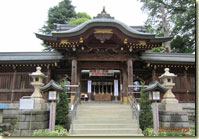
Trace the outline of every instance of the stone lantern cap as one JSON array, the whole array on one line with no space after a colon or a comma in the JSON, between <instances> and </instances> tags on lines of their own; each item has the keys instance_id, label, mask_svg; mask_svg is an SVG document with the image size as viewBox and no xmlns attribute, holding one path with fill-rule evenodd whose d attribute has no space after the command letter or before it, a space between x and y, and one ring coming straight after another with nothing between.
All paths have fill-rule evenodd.
<instances>
[{"instance_id":1,"label":"stone lantern cap","mask_svg":"<svg viewBox=\"0 0 199 139\"><path fill-rule=\"evenodd\" d=\"M167 77L172 78L176 77L178 76L174 74L169 72L169 68L165 68L165 73L163 74L159 77L160 79L165 78L169 78Z\"/></svg>"},{"instance_id":2,"label":"stone lantern cap","mask_svg":"<svg viewBox=\"0 0 199 139\"><path fill-rule=\"evenodd\" d=\"M36 69L37 71L32 73L31 75L30 73L30 76L35 77L46 77L41 71L41 67L37 67Z\"/></svg>"}]
</instances>

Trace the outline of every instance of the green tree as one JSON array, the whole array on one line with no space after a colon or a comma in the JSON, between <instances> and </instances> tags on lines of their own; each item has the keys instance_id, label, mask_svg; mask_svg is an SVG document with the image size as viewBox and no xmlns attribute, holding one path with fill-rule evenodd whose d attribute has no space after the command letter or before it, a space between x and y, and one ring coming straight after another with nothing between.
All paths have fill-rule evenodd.
<instances>
[{"instance_id":1,"label":"green tree","mask_svg":"<svg viewBox=\"0 0 199 139\"><path fill-rule=\"evenodd\" d=\"M70 19L69 23L67 24L74 25L78 25L92 18L86 13L84 12L78 12L76 17L74 19L74 17Z\"/></svg>"},{"instance_id":2,"label":"green tree","mask_svg":"<svg viewBox=\"0 0 199 139\"><path fill-rule=\"evenodd\" d=\"M140 127L143 131L144 130L147 128L152 128L153 126L153 119L152 115L151 104L149 100L149 94L147 92L143 92L144 87L144 83L140 83L142 84L141 92L141 96L139 102L140 106L140 110L139 119Z\"/></svg>"},{"instance_id":3,"label":"green tree","mask_svg":"<svg viewBox=\"0 0 199 139\"><path fill-rule=\"evenodd\" d=\"M41 32L45 34L49 34L54 30L56 30L56 24L55 26L56 22L58 24L67 24L65 23L69 22L70 18L75 17L76 15L74 8L74 6L72 5L70 0L64 0L60 2L59 3L58 5L53 7L49 9L48 14L48 20L47 20L45 25L40 29ZM49 45L41 44L44 46L44 50L42 51L52 51L52 50Z\"/></svg>"},{"instance_id":4,"label":"green tree","mask_svg":"<svg viewBox=\"0 0 199 139\"><path fill-rule=\"evenodd\" d=\"M193 52L195 48L195 0L144 0L138 0L143 3L143 5L142 9L148 13L148 18L146 22L147 31L154 33L155 33L159 36L175 36L172 42L171 43L171 48L175 50L172 52ZM179 46L176 46L176 43L172 43L173 41L177 42L182 41L181 44L182 44L179 49ZM183 43L184 40L186 40L186 43ZM181 36L181 38L180 38L176 36Z\"/></svg>"},{"instance_id":5,"label":"green tree","mask_svg":"<svg viewBox=\"0 0 199 139\"><path fill-rule=\"evenodd\" d=\"M42 32L46 34L50 34L52 31L56 29L56 27L55 23L60 24L65 24L71 20L69 19L76 16L75 10L73 5L72 5L70 0L64 0L60 2L59 3L58 5L53 7L49 9L48 14L48 19L46 23L47 24L43 26L41 30Z\"/></svg>"},{"instance_id":6,"label":"green tree","mask_svg":"<svg viewBox=\"0 0 199 139\"><path fill-rule=\"evenodd\" d=\"M56 125L61 125L66 128L67 127L68 119L68 114L69 108L67 96L66 92L63 92L59 94L60 100L58 104L57 102L56 109ZM60 83L61 87L64 88L65 91L65 86L66 78L63 78L61 82Z\"/></svg>"},{"instance_id":7,"label":"green tree","mask_svg":"<svg viewBox=\"0 0 199 139\"><path fill-rule=\"evenodd\" d=\"M56 30L56 24L66 24L77 25L82 23L92 18L88 15L88 14L84 12L80 12L76 14L75 9L73 8L76 8L72 5L70 0L62 0L58 5L53 7L49 9L48 14L48 20L47 20L45 25L40 29L41 32L45 34L49 34L53 31ZM44 50L42 51L52 51L51 47L47 45L43 44L42 45L44 46Z\"/></svg>"}]
</instances>

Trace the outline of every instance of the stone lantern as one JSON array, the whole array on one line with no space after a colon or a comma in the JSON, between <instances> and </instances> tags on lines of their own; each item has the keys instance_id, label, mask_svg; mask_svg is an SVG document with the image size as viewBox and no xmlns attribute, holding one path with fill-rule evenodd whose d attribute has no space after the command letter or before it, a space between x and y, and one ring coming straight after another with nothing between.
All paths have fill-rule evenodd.
<instances>
[{"instance_id":1,"label":"stone lantern","mask_svg":"<svg viewBox=\"0 0 199 139\"><path fill-rule=\"evenodd\" d=\"M165 110L174 110L174 111L178 110L182 110L182 108L180 104L178 104L178 100L176 99L174 94L172 93L172 89L175 85L175 83L173 81L174 78L178 76L177 75L173 75L175 74L169 72L169 68L165 68L165 73L163 74L159 77L162 81L163 82L162 85L168 88L168 89L164 95L162 100L161 103L164 104L165 104L164 107Z\"/></svg>"},{"instance_id":2,"label":"stone lantern","mask_svg":"<svg viewBox=\"0 0 199 139\"><path fill-rule=\"evenodd\" d=\"M30 96L34 98L34 109L44 109L46 108L45 103L45 102L42 95L40 90L41 86L45 85L43 84L43 80L46 76L41 72L41 67L37 67L36 69L37 71L32 73L32 74L29 75L33 78L33 82L31 82L31 84L34 88L34 91L32 95Z\"/></svg>"},{"instance_id":3,"label":"stone lantern","mask_svg":"<svg viewBox=\"0 0 199 139\"><path fill-rule=\"evenodd\" d=\"M189 130L189 124L188 115L186 111L183 111L182 106L182 105L178 103L178 100L174 97L176 96L172 93L172 89L175 84L173 81L173 79L177 76L172 73L170 73L168 68L165 68L165 73L163 74L159 77L162 81L164 86L168 88L168 89L164 95L160 105L159 106L159 127L163 128L163 130L167 129L171 129L171 131L176 131L176 129L180 129L180 131L185 130L182 132L188 132Z\"/></svg>"}]
</instances>

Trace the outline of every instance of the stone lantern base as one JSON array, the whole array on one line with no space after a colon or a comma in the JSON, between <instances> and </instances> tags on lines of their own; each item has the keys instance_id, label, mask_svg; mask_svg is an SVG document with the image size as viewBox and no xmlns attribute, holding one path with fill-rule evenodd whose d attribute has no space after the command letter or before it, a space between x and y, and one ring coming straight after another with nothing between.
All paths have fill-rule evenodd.
<instances>
[{"instance_id":1,"label":"stone lantern base","mask_svg":"<svg viewBox=\"0 0 199 139\"><path fill-rule=\"evenodd\" d=\"M167 104L159 104L159 108L160 110L169 111L182 111L182 106L178 103L172 103L174 104L169 103Z\"/></svg>"},{"instance_id":2,"label":"stone lantern base","mask_svg":"<svg viewBox=\"0 0 199 139\"><path fill-rule=\"evenodd\" d=\"M165 94L166 95L164 95L159 108L162 110L171 111L182 111L182 107L181 104L179 104L177 99L175 97L170 88Z\"/></svg>"},{"instance_id":3,"label":"stone lantern base","mask_svg":"<svg viewBox=\"0 0 199 139\"><path fill-rule=\"evenodd\" d=\"M43 110L47 109L47 107L45 103L45 100L42 98L34 98L34 109L37 110Z\"/></svg>"}]
</instances>

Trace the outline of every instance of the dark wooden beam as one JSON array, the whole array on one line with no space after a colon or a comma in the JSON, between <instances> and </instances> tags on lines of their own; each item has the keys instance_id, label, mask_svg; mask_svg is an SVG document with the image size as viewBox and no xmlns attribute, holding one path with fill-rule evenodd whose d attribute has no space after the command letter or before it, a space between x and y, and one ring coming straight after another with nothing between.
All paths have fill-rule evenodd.
<instances>
[{"instance_id":1,"label":"dark wooden beam","mask_svg":"<svg viewBox=\"0 0 199 139\"><path fill-rule=\"evenodd\" d=\"M77 60L80 61L126 61L128 60L128 56L124 55L119 55L119 56L115 54L110 55L109 53L109 55L105 54L78 54L77 56ZM72 60L72 58L70 57L67 58L70 60Z\"/></svg>"},{"instance_id":2,"label":"dark wooden beam","mask_svg":"<svg viewBox=\"0 0 199 139\"><path fill-rule=\"evenodd\" d=\"M82 69L122 69L123 65L121 62L95 62L89 61L91 62L87 61L89 62L82 62L78 63L78 67Z\"/></svg>"}]
</instances>

